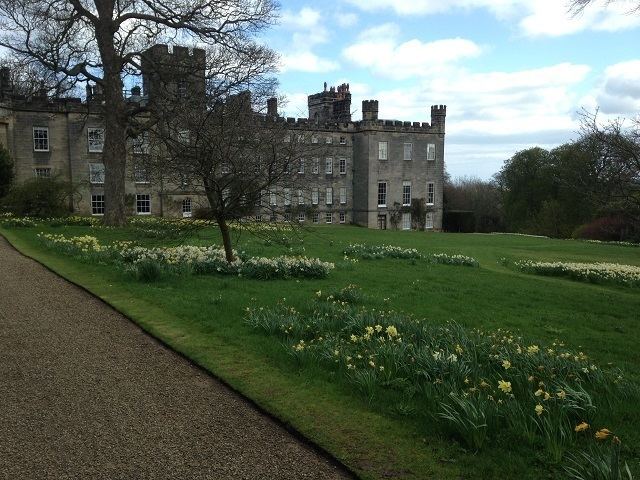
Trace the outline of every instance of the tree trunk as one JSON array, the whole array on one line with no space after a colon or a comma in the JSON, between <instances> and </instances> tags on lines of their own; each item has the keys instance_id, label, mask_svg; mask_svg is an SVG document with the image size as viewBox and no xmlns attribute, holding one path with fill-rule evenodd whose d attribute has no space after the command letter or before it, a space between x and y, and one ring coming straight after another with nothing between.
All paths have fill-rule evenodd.
<instances>
[{"instance_id":1,"label":"tree trunk","mask_svg":"<svg viewBox=\"0 0 640 480\"><path fill-rule=\"evenodd\" d=\"M226 260L230 263L235 260L233 253L232 245L230 235L230 230L225 218L222 216L216 218L222 236L223 244L225 252Z\"/></svg>"}]
</instances>

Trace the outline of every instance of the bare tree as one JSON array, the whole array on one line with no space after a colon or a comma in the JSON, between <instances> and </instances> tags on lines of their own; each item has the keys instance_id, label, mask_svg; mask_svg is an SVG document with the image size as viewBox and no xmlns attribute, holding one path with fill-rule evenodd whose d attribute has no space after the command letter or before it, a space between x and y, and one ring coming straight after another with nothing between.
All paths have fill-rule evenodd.
<instances>
[{"instance_id":1,"label":"bare tree","mask_svg":"<svg viewBox=\"0 0 640 480\"><path fill-rule=\"evenodd\" d=\"M597 0L573 0L570 2L569 11L575 15L579 15L588 7L593 4L597 3ZM630 14L640 12L640 1L635 5L630 5L628 12ZM611 3L622 2L629 4L630 2L627 0L606 0L605 4L607 5Z\"/></svg>"},{"instance_id":2,"label":"bare tree","mask_svg":"<svg viewBox=\"0 0 640 480\"><path fill-rule=\"evenodd\" d=\"M255 47L251 37L274 22L277 5L274 0L0 0L0 45L10 49L18 58L37 63L58 75L81 82L91 81L100 86L104 94L103 113L106 127L103 154L105 169L105 223L109 225L123 225L126 221L125 190L126 138L138 136L145 125L135 121L144 110L141 105L126 101L123 90L128 76L139 75L145 53L150 46L158 42L173 43L186 43L223 47L228 52L245 52Z\"/></svg>"}]
</instances>

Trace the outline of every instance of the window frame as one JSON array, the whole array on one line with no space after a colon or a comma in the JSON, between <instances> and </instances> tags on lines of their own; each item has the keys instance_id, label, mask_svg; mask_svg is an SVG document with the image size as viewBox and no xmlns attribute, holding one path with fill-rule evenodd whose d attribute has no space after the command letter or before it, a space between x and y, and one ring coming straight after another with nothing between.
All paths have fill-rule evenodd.
<instances>
[{"instance_id":1,"label":"window frame","mask_svg":"<svg viewBox=\"0 0 640 480\"><path fill-rule=\"evenodd\" d=\"M136 193L135 198L136 215L151 215L151 195L147 193ZM145 203L148 205L148 211L142 211L140 207ZM147 197L146 200L140 197Z\"/></svg>"},{"instance_id":2,"label":"window frame","mask_svg":"<svg viewBox=\"0 0 640 480\"><path fill-rule=\"evenodd\" d=\"M411 206L412 187L411 182L412 181L403 181L402 186L402 206ZM406 187L408 187L408 192L406 191ZM407 198L407 192L408 194L408 201Z\"/></svg>"},{"instance_id":3,"label":"window frame","mask_svg":"<svg viewBox=\"0 0 640 480\"><path fill-rule=\"evenodd\" d=\"M318 175L319 173L319 164L320 158L318 157L314 157L312 160L312 174Z\"/></svg>"},{"instance_id":4,"label":"window frame","mask_svg":"<svg viewBox=\"0 0 640 480\"><path fill-rule=\"evenodd\" d=\"M34 167L33 170L34 174L34 178L39 179L47 178L51 178L52 174L52 168L50 167Z\"/></svg>"},{"instance_id":5,"label":"window frame","mask_svg":"<svg viewBox=\"0 0 640 480\"><path fill-rule=\"evenodd\" d=\"M302 157L299 161L298 170L297 174L304 175L305 173L305 161Z\"/></svg>"},{"instance_id":6,"label":"window frame","mask_svg":"<svg viewBox=\"0 0 640 480\"><path fill-rule=\"evenodd\" d=\"M403 157L404 161L412 161L413 159L413 143L409 142L405 142L404 144L403 151Z\"/></svg>"},{"instance_id":7,"label":"window frame","mask_svg":"<svg viewBox=\"0 0 640 480\"><path fill-rule=\"evenodd\" d=\"M339 223L343 224L346 223L346 213L344 212L339 212Z\"/></svg>"},{"instance_id":8,"label":"window frame","mask_svg":"<svg viewBox=\"0 0 640 480\"><path fill-rule=\"evenodd\" d=\"M333 224L333 212L326 212L325 215L325 223L328 224Z\"/></svg>"},{"instance_id":9,"label":"window frame","mask_svg":"<svg viewBox=\"0 0 640 480\"><path fill-rule=\"evenodd\" d=\"M91 194L90 200L91 216L103 216L105 211L105 194ZM101 197L101 200L98 198ZM101 212L98 210L102 210Z\"/></svg>"},{"instance_id":10,"label":"window frame","mask_svg":"<svg viewBox=\"0 0 640 480\"><path fill-rule=\"evenodd\" d=\"M102 153L104 148L105 130L103 127L87 127L87 143L88 153ZM101 141L99 149L95 148L96 147L92 148L92 141L91 136L92 132L101 131ZM93 141L95 146L95 138Z\"/></svg>"},{"instance_id":11,"label":"window frame","mask_svg":"<svg viewBox=\"0 0 640 480\"><path fill-rule=\"evenodd\" d=\"M404 231L411 230L411 213L409 212L404 212L402 213L401 222L401 229Z\"/></svg>"},{"instance_id":12,"label":"window frame","mask_svg":"<svg viewBox=\"0 0 640 480\"><path fill-rule=\"evenodd\" d=\"M346 205L347 203L347 188L345 187L340 187L339 190L339 201L341 205Z\"/></svg>"},{"instance_id":13,"label":"window frame","mask_svg":"<svg viewBox=\"0 0 640 480\"><path fill-rule=\"evenodd\" d=\"M313 212L312 215L312 223L314 223L318 224L319 222L319 213L317 212Z\"/></svg>"},{"instance_id":14,"label":"window frame","mask_svg":"<svg viewBox=\"0 0 640 480\"><path fill-rule=\"evenodd\" d=\"M427 190L426 201L426 205L431 206L435 205L435 183L433 182L427 182Z\"/></svg>"},{"instance_id":15,"label":"window frame","mask_svg":"<svg viewBox=\"0 0 640 480\"><path fill-rule=\"evenodd\" d=\"M378 160L385 161L387 161L389 156L388 153L389 142L387 141L378 141Z\"/></svg>"},{"instance_id":16,"label":"window frame","mask_svg":"<svg viewBox=\"0 0 640 480\"><path fill-rule=\"evenodd\" d=\"M333 205L333 187L326 187L325 194L325 204L328 205Z\"/></svg>"},{"instance_id":17,"label":"window frame","mask_svg":"<svg viewBox=\"0 0 640 480\"><path fill-rule=\"evenodd\" d=\"M427 144L427 148L426 157L427 161L435 161L436 159L436 144L432 143L428 143L430 144Z\"/></svg>"},{"instance_id":18,"label":"window frame","mask_svg":"<svg viewBox=\"0 0 640 480\"><path fill-rule=\"evenodd\" d=\"M32 132L33 152L50 152L50 142L49 127L33 126L32 128ZM46 148L36 148L37 141L46 141ZM36 137L36 131L45 132L46 137Z\"/></svg>"},{"instance_id":19,"label":"window frame","mask_svg":"<svg viewBox=\"0 0 640 480\"><path fill-rule=\"evenodd\" d=\"M433 212L427 212L425 218L425 229L431 230L434 229L434 217Z\"/></svg>"},{"instance_id":20,"label":"window frame","mask_svg":"<svg viewBox=\"0 0 640 480\"><path fill-rule=\"evenodd\" d=\"M312 190L311 198L312 202L312 205L318 205L319 203L319 188L315 187L313 187Z\"/></svg>"},{"instance_id":21,"label":"window frame","mask_svg":"<svg viewBox=\"0 0 640 480\"><path fill-rule=\"evenodd\" d=\"M105 174L105 168L104 163L91 162L88 164L89 168L89 180L90 184L98 185L102 185L104 184ZM94 167L95 166L101 166L101 169L98 169L99 171L101 170L101 176L99 180L97 181L94 180L94 174L97 172L94 172L92 167Z\"/></svg>"},{"instance_id":22,"label":"window frame","mask_svg":"<svg viewBox=\"0 0 640 480\"><path fill-rule=\"evenodd\" d=\"M347 161L346 157L340 157L339 160L339 174L342 175L346 175L347 171L346 166Z\"/></svg>"},{"instance_id":23,"label":"window frame","mask_svg":"<svg viewBox=\"0 0 640 480\"><path fill-rule=\"evenodd\" d=\"M378 181L377 196L377 204L378 208L386 208L387 206L388 184L388 182L384 181ZM381 192L381 186L384 186L383 190L385 191ZM383 198L385 202L380 202L381 198Z\"/></svg>"},{"instance_id":24,"label":"window frame","mask_svg":"<svg viewBox=\"0 0 640 480\"><path fill-rule=\"evenodd\" d=\"M186 197L182 199L182 217L184 218L188 218L192 217L193 207L192 197Z\"/></svg>"},{"instance_id":25,"label":"window frame","mask_svg":"<svg viewBox=\"0 0 640 480\"><path fill-rule=\"evenodd\" d=\"M325 175L333 175L333 157L326 157L325 160Z\"/></svg>"}]
</instances>

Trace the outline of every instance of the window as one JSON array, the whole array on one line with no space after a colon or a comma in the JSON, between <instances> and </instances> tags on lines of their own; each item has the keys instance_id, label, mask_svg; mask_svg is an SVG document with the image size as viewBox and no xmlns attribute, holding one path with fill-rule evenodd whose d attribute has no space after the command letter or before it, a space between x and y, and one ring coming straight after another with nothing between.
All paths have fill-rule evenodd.
<instances>
[{"instance_id":1,"label":"window","mask_svg":"<svg viewBox=\"0 0 640 480\"><path fill-rule=\"evenodd\" d=\"M385 142L378 142L378 159L381 160L387 160L388 158L388 142L384 141Z\"/></svg>"},{"instance_id":2,"label":"window","mask_svg":"<svg viewBox=\"0 0 640 480\"><path fill-rule=\"evenodd\" d=\"M435 144L428 144L427 147L427 160L430 161L435 161L435 157L436 149Z\"/></svg>"},{"instance_id":3,"label":"window","mask_svg":"<svg viewBox=\"0 0 640 480\"><path fill-rule=\"evenodd\" d=\"M340 187L339 193L340 203L341 204L346 204L347 202L347 191L346 187Z\"/></svg>"},{"instance_id":4,"label":"window","mask_svg":"<svg viewBox=\"0 0 640 480\"><path fill-rule=\"evenodd\" d=\"M313 205L317 205L319 202L319 195L318 188L313 188L312 191L312 203Z\"/></svg>"},{"instance_id":5,"label":"window","mask_svg":"<svg viewBox=\"0 0 640 480\"><path fill-rule=\"evenodd\" d=\"M88 136L88 151L91 153L99 153L103 151L104 141L104 128L88 128L87 132Z\"/></svg>"},{"instance_id":6,"label":"window","mask_svg":"<svg viewBox=\"0 0 640 480\"><path fill-rule=\"evenodd\" d=\"M428 212L426 215L425 225L426 229L433 229L434 227L433 216L433 212Z\"/></svg>"},{"instance_id":7,"label":"window","mask_svg":"<svg viewBox=\"0 0 640 480\"><path fill-rule=\"evenodd\" d=\"M284 221L289 222L291 221L291 214L289 213L285 213L284 216Z\"/></svg>"},{"instance_id":8,"label":"window","mask_svg":"<svg viewBox=\"0 0 640 480\"><path fill-rule=\"evenodd\" d=\"M283 140L285 144L286 143L290 143L291 141L291 137L290 135L286 135Z\"/></svg>"},{"instance_id":9,"label":"window","mask_svg":"<svg viewBox=\"0 0 640 480\"><path fill-rule=\"evenodd\" d=\"M302 223L303 222L306 220L306 217L304 212L299 212L298 215L298 222Z\"/></svg>"},{"instance_id":10,"label":"window","mask_svg":"<svg viewBox=\"0 0 640 480\"><path fill-rule=\"evenodd\" d=\"M95 195L91 195L91 211L92 215L104 215L105 207L104 194L97 194Z\"/></svg>"},{"instance_id":11,"label":"window","mask_svg":"<svg viewBox=\"0 0 640 480\"><path fill-rule=\"evenodd\" d=\"M411 228L411 213L403 213L402 216L402 230L410 230Z\"/></svg>"},{"instance_id":12,"label":"window","mask_svg":"<svg viewBox=\"0 0 640 480\"><path fill-rule=\"evenodd\" d=\"M413 144L411 143L404 143L404 161L408 161L412 160L412 154Z\"/></svg>"},{"instance_id":13,"label":"window","mask_svg":"<svg viewBox=\"0 0 640 480\"><path fill-rule=\"evenodd\" d=\"M34 151L49 151L49 134L48 127L33 127L33 133Z\"/></svg>"},{"instance_id":14,"label":"window","mask_svg":"<svg viewBox=\"0 0 640 480\"><path fill-rule=\"evenodd\" d=\"M327 157L325 161L325 174L330 175L333 173L333 160L331 157Z\"/></svg>"},{"instance_id":15,"label":"window","mask_svg":"<svg viewBox=\"0 0 640 480\"><path fill-rule=\"evenodd\" d=\"M317 175L318 173L319 175L319 158L313 158L312 163L313 161L312 169L312 173Z\"/></svg>"},{"instance_id":16,"label":"window","mask_svg":"<svg viewBox=\"0 0 640 480\"><path fill-rule=\"evenodd\" d=\"M225 175L230 173L230 166L228 162L223 162L221 165L221 172L224 176Z\"/></svg>"},{"instance_id":17,"label":"window","mask_svg":"<svg viewBox=\"0 0 640 480\"><path fill-rule=\"evenodd\" d=\"M302 189L298 189L297 192L298 201L298 205L304 205L304 198L303 191Z\"/></svg>"},{"instance_id":18,"label":"window","mask_svg":"<svg viewBox=\"0 0 640 480\"><path fill-rule=\"evenodd\" d=\"M378 182L378 207L386 207L387 201L387 183L385 182Z\"/></svg>"},{"instance_id":19,"label":"window","mask_svg":"<svg viewBox=\"0 0 640 480\"><path fill-rule=\"evenodd\" d=\"M342 223L346 223L346 216L345 212L340 212L339 215L339 222Z\"/></svg>"},{"instance_id":20,"label":"window","mask_svg":"<svg viewBox=\"0 0 640 480\"><path fill-rule=\"evenodd\" d=\"M186 218L193 216L192 215L192 199L189 197L182 199L182 216Z\"/></svg>"},{"instance_id":21,"label":"window","mask_svg":"<svg viewBox=\"0 0 640 480\"><path fill-rule=\"evenodd\" d=\"M305 172L305 163L304 159L300 159L298 169L298 174L304 174Z\"/></svg>"},{"instance_id":22,"label":"window","mask_svg":"<svg viewBox=\"0 0 640 480\"><path fill-rule=\"evenodd\" d=\"M331 187L327 187L326 190L326 204L328 205L332 205L333 203L333 188Z\"/></svg>"},{"instance_id":23,"label":"window","mask_svg":"<svg viewBox=\"0 0 640 480\"><path fill-rule=\"evenodd\" d=\"M333 222L333 216L332 212L327 212L325 215L325 222L328 224L332 224Z\"/></svg>"},{"instance_id":24,"label":"window","mask_svg":"<svg viewBox=\"0 0 640 480\"><path fill-rule=\"evenodd\" d=\"M313 212L315 213L312 213L312 222L315 223L319 223L319 214L317 212Z\"/></svg>"},{"instance_id":25,"label":"window","mask_svg":"<svg viewBox=\"0 0 640 480\"><path fill-rule=\"evenodd\" d=\"M136 194L136 213L139 215L147 215L151 213L150 194Z\"/></svg>"},{"instance_id":26,"label":"window","mask_svg":"<svg viewBox=\"0 0 640 480\"><path fill-rule=\"evenodd\" d=\"M89 163L89 175L90 183L95 184L103 184L104 182L105 169L104 164L100 163Z\"/></svg>"},{"instance_id":27,"label":"window","mask_svg":"<svg viewBox=\"0 0 640 480\"><path fill-rule=\"evenodd\" d=\"M51 176L51 168L34 168L34 176L37 178L50 178Z\"/></svg>"},{"instance_id":28,"label":"window","mask_svg":"<svg viewBox=\"0 0 640 480\"><path fill-rule=\"evenodd\" d=\"M254 220L259 223L262 222L262 216L261 214L257 214L256 216L255 214Z\"/></svg>"},{"instance_id":29,"label":"window","mask_svg":"<svg viewBox=\"0 0 640 480\"><path fill-rule=\"evenodd\" d=\"M434 183L430 182L428 183L427 184L427 205L432 205L434 204L435 192L435 188Z\"/></svg>"},{"instance_id":30,"label":"window","mask_svg":"<svg viewBox=\"0 0 640 480\"><path fill-rule=\"evenodd\" d=\"M188 145L190 142L190 132L187 130L182 130L178 132L178 141L183 144Z\"/></svg>"},{"instance_id":31,"label":"window","mask_svg":"<svg viewBox=\"0 0 640 480\"><path fill-rule=\"evenodd\" d=\"M328 144L332 144L333 142L333 138L331 137L326 137L325 141L327 145Z\"/></svg>"},{"instance_id":32,"label":"window","mask_svg":"<svg viewBox=\"0 0 640 480\"><path fill-rule=\"evenodd\" d=\"M402 200L402 205L405 206L410 206L411 204L411 182L409 181L403 181Z\"/></svg>"},{"instance_id":33,"label":"window","mask_svg":"<svg viewBox=\"0 0 640 480\"><path fill-rule=\"evenodd\" d=\"M273 191L272 190L269 194L270 200L270 205L272 206L276 206L277 204L277 200L276 193Z\"/></svg>"},{"instance_id":34,"label":"window","mask_svg":"<svg viewBox=\"0 0 640 480\"><path fill-rule=\"evenodd\" d=\"M269 219L270 222L276 222L277 220L277 215L275 213L271 213Z\"/></svg>"},{"instance_id":35,"label":"window","mask_svg":"<svg viewBox=\"0 0 640 480\"><path fill-rule=\"evenodd\" d=\"M346 142L346 137L342 136L341 136L339 140L340 145L346 145L347 141Z\"/></svg>"},{"instance_id":36,"label":"window","mask_svg":"<svg viewBox=\"0 0 640 480\"><path fill-rule=\"evenodd\" d=\"M311 143L314 144L318 144L319 140L317 136L312 136L311 139Z\"/></svg>"},{"instance_id":37,"label":"window","mask_svg":"<svg viewBox=\"0 0 640 480\"><path fill-rule=\"evenodd\" d=\"M284 173L288 175L291 174L291 166L290 162L287 161L284 166Z\"/></svg>"},{"instance_id":38,"label":"window","mask_svg":"<svg viewBox=\"0 0 640 480\"><path fill-rule=\"evenodd\" d=\"M141 133L143 134L139 135L132 140L133 144L133 154L144 154L148 153L148 135L145 133Z\"/></svg>"},{"instance_id":39,"label":"window","mask_svg":"<svg viewBox=\"0 0 640 480\"><path fill-rule=\"evenodd\" d=\"M134 179L135 183L149 183L149 177L148 172L144 165L143 165L136 163L134 166Z\"/></svg>"},{"instance_id":40,"label":"window","mask_svg":"<svg viewBox=\"0 0 640 480\"><path fill-rule=\"evenodd\" d=\"M177 83L177 93L178 97L183 98L187 97L187 84L185 81L181 81Z\"/></svg>"},{"instance_id":41,"label":"window","mask_svg":"<svg viewBox=\"0 0 640 480\"><path fill-rule=\"evenodd\" d=\"M339 159L339 173L342 175L346 174L346 157L345 159L344 157Z\"/></svg>"},{"instance_id":42,"label":"window","mask_svg":"<svg viewBox=\"0 0 640 480\"><path fill-rule=\"evenodd\" d=\"M291 189L289 188L284 188L284 205L287 206L291 205Z\"/></svg>"}]
</instances>

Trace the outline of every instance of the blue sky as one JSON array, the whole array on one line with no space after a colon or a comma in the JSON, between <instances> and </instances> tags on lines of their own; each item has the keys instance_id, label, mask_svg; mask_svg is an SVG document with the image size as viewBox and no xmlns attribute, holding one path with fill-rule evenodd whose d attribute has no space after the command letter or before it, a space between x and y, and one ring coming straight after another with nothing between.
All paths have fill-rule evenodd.
<instances>
[{"instance_id":1,"label":"blue sky","mask_svg":"<svg viewBox=\"0 0 640 480\"><path fill-rule=\"evenodd\" d=\"M576 137L578 110L599 108L604 117L631 116L640 113L640 13L629 14L637 0L620 0L610 3L598 0L580 16L571 16L566 0L335 0L328 2L282 0L280 24L267 33L267 42L281 54L280 90L289 100L282 109L287 116L306 116L306 96L321 90L325 81L332 85L348 82L351 87L354 119L361 119L361 100L371 98L380 100L380 118L430 122L430 104L448 104L445 162L452 176L473 176L488 178L500 169L503 162L517 151L535 145L550 148Z\"/></svg>"}]
</instances>

